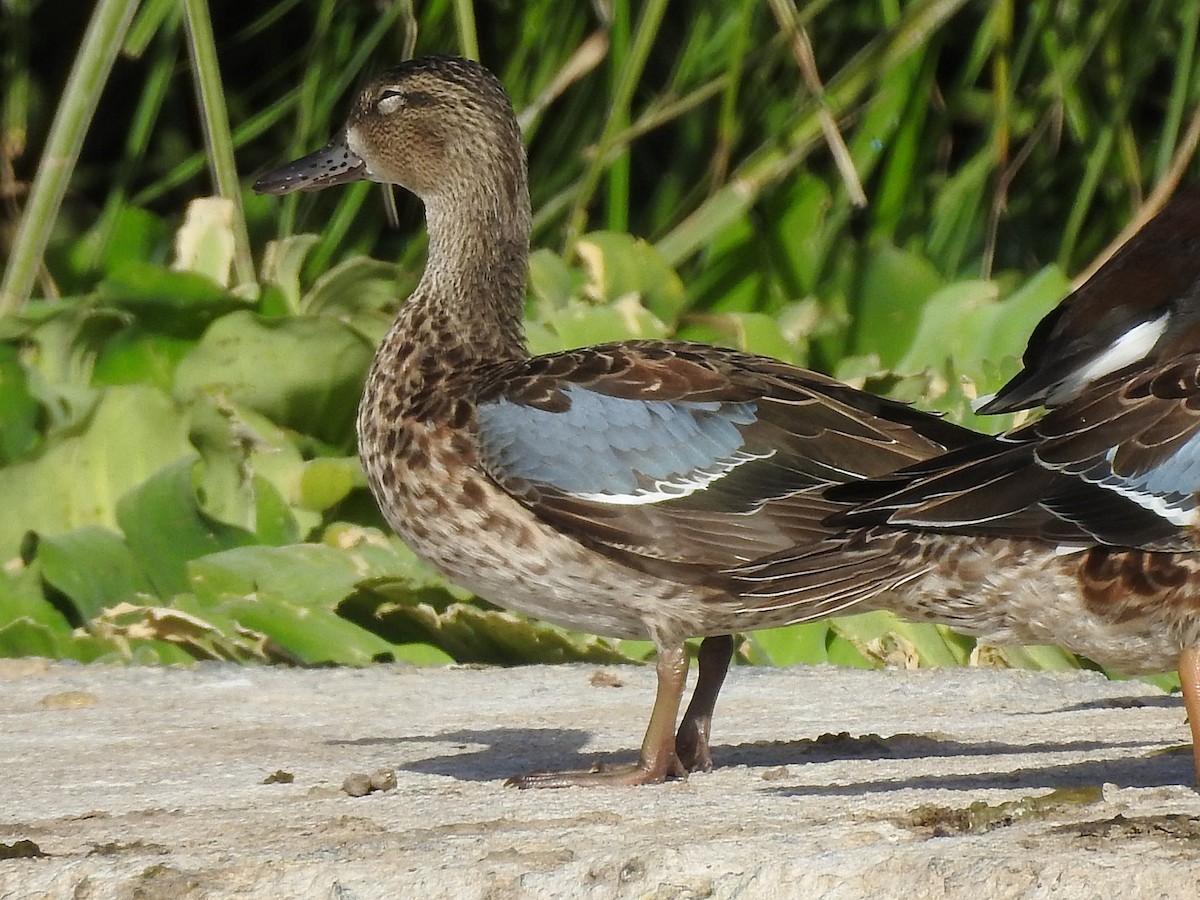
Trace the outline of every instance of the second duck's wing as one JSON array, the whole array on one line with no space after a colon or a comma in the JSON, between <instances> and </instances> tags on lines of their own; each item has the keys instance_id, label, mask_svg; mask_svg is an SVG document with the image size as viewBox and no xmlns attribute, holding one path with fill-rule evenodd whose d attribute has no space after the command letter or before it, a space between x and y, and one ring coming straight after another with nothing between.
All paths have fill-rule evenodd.
<instances>
[{"instance_id":1,"label":"second duck's wing","mask_svg":"<svg viewBox=\"0 0 1200 900\"><path fill-rule=\"evenodd\" d=\"M1186 352L1196 347L1200 324L1200 186L1193 185L1181 191L1098 271L1038 324L1023 356L1023 369L978 410L982 413L1002 413L1043 405L1051 407L1065 403L1108 375L1146 361L1169 359L1175 352Z\"/></svg>"},{"instance_id":2,"label":"second duck's wing","mask_svg":"<svg viewBox=\"0 0 1200 900\"><path fill-rule=\"evenodd\" d=\"M671 568L673 577L702 579L716 570L815 540L829 532L822 521L838 507L821 495L828 485L879 475L978 439L977 435L903 405L864 394L823 376L767 359L693 344L625 343L584 349L505 364L481 379L475 428L483 467L499 486L544 520L583 541L648 569Z\"/></svg>"},{"instance_id":3,"label":"second duck's wing","mask_svg":"<svg viewBox=\"0 0 1200 900\"><path fill-rule=\"evenodd\" d=\"M1196 495L1200 487L1200 354L1193 354L1126 379L1110 378L1037 422L1002 437L956 449L885 476L828 488L823 497L844 507L825 521L831 533L817 541L731 568L725 573L747 607L760 612L787 608L794 622L832 615L933 573L965 586L986 577L991 566L1004 564L999 557L1019 560L1031 541L1048 552L1069 553L1090 548L1088 559L1104 567L1103 545L1140 551L1195 551ZM939 618L953 625L960 610L949 596L939 599ZM1133 553L1135 575L1144 560L1159 554ZM959 624L970 627L971 612Z\"/></svg>"},{"instance_id":4,"label":"second duck's wing","mask_svg":"<svg viewBox=\"0 0 1200 900\"><path fill-rule=\"evenodd\" d=\"M1131 378L1110 377L1039 420L989 444L981 444L922 463L887 478L831 490L828 499L855 506L832 519L842 526L886 525L895 528L1035 538L1063 542L1097 543L1149 550L1189 550L1195 547L1192 529L1200 517L1196 496L1200 488L1200 354L1193 354L1150 368Z\"/></svg>"}]
</instances>

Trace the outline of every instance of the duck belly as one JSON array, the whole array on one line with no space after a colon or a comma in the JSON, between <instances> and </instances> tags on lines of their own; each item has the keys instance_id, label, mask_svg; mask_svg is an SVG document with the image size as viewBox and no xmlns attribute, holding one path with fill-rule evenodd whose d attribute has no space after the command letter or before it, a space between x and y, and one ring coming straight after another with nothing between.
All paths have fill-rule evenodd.
<instances>
[{"instance_id":1,"label":"duck belly","mask_svg":"<svg viewBox=\"0 0 1200 900\"><path fill-rule=\"evenodd\" d=\"M473 443L464 435L449 440L439 429L415 428L405 436L403 453L362 453L371 489L389 525L417 555L457 584L496 605L568 628L610 637L635 639L682 638L713 633L716 592L704 587L676 583L636 570L583 544L547 524L496 485L473 464Z\"/></svg>"},{"instance_id":2,"label":"duck belly","mask_svg":"<svg viewBox=\"0 0 1200 900\"><path fill-rule=\"evenodd\" d=\"M1054 644L1131 675L1174 670L1183 647L1200 645L1200 617L1186 578L1146 591L1134 573L1151 564L1195 567L1189 554L1149 554L1136 551L1082 550L1067 554L1042 542L966 537L955 539L939 535L922 561L927 573L870 601L873 607L888 609L901 617L940 623L993 644ZM1099 583L1095 574L1097 551L1126 568L1125 575Z\"/></svg>"}]
</instances>

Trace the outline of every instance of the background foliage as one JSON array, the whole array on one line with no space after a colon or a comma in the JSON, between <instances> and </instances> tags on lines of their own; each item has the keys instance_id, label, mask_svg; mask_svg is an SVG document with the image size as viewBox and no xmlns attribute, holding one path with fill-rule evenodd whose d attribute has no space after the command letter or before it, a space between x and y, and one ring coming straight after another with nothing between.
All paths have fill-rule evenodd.
<instances>
[{"instance_id":1,"label":"background foliage","mask_svg":"<svg viewBox=\"0 0 1200 900\"><path fill-rule=\"evenodd\" d=\"M209 172L247 187L255 174L325 143L364 78L414 51L476 55L509 86L530 146L535 227L528 313L531 348L541 351L613 338L674 336L725 343L783 358L967 419L969 398L1011 376L1031 327L1146 203L1188 177L1197 138L1199 0L1091 3L1068 0L814 0L798 10L790 0L511 2L277 0L272 6L191 0L99 0L91 35L104 15L122 42L103 40L76 59L92 9L44 0L4 0L0 161L5 271L0 303L0 654L173 661L201 657L319 662L616 659L647 652L528 622L462 594L425 568L382 527L353 456L352 413L373 346L419 273L424 249L419 204L399 197L401 229L389 229L377 188L366 184L278 201L235 187L219 202ZM748 635L741 656L754 662L1079 665L1051 648L983 650L949 632L873 614ZM63 133L87 138L62 175L63 200L33 178L57 114ZM95 65L79 93L64 89L71 65ZM110 74L101 53L120 50ZM970 421L993 431L1010 420Z\"/></svg>"}]
</instances>

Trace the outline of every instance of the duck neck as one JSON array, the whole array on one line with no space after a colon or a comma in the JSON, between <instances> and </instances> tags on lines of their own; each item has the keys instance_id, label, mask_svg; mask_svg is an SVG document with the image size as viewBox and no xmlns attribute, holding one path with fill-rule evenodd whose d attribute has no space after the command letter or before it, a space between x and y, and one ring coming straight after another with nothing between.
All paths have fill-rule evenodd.
<instances>
[{"instance_id":1,"label":"duck neck","mask_svg":"<svg viewBox=\"0 0 1200 900\"><path fill-rule=\"evenodd\" d=\"M529 254L530 213L527 189L523 182L505 197L489 196L487 192L425 199L429 246L425 270L401 317L410 328L423 322L427 328L438 335L438 343L450 342L479 362L525 357L523 317Z\"/></svg>"}]
</instances>

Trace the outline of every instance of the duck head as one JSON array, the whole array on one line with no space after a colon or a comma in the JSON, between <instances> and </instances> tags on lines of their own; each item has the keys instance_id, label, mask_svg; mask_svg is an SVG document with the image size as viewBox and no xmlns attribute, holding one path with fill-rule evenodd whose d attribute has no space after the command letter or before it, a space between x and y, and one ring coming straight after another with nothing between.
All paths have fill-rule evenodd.
<instances>
[{"instance_id":1,"label":"duck head","mask_svg":"<svg viewBox=\"0 0 1200 900\"><path fill-rule=\"evenodd\" d=\"M412 60L381 73L359 93L345 126L327 146L266 174L253 185L257 193L280 195L362 180L398 185L421 197L428 205L443 198L450 204L464 191L499 194L492 199L498 206L527 205L524 146L509 99L498 79L477 62L457 57L428 57Z\"/></svg>"}]
</instances>

